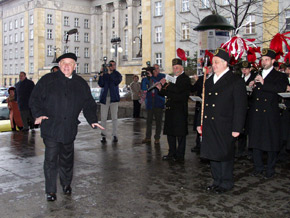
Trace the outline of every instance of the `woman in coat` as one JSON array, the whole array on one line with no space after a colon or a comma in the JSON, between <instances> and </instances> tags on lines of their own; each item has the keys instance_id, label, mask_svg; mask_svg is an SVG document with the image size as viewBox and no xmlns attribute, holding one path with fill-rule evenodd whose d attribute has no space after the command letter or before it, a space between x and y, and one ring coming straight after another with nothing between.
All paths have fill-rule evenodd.
<instances>
[{"instance_id":1,"label":"woman in coat","mask_svg":"<svg viewBox=\"0 0 290 218\"><path fill-rule=\"evenodd\" d=\"M19 109L17 102L15 98L15 89L14 87L10 87L8 90L9 96L7 99L7 101L8 107L10 111L10 116L9 114L11 126L12 131L16 131L16 128L17 126L20 131L23 127L23 125Z\"/></svg>"}]
</instances>

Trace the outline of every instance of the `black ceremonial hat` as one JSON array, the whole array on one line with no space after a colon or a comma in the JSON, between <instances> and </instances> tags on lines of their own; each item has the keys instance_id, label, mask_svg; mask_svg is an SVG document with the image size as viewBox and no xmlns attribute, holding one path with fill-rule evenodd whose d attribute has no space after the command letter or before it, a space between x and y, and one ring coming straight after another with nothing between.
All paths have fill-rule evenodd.
<instances>
[{"instance_id":1,"label":"black ceremonial hat","mask_svg":"<svg viewBox=\"0 0 290 218\"><path fill-rule=\"evenodd\" d=\"M242 61L240 64L240 68L251 68L251 63L250 63L247 61Z\"/></svg>"},{"instance_id":2,"label":"black ceremonial hat","mask_svg":"<svg viewBox=\"0 0 290 218\"><path fill-rule=\"evenodd\" d=\"M214 56L219 57L229 63L230 59L229 53L224 49L222 48L217 48L214 54Z\"/></svg>"},{"instance_id":3,"label":"black ceremonial hat","mask_svg":"<svg viewBox=\"0 0 290 218\"><path fill-rule=\"evenodd\" d=\"M276 52L274 50L267 48L263 48L261 54L261 56L267 56L273 59L275 59L276 55Z\"/></svg>"},{"instance_id":4,"label":"black ceremonial hat","mask_svg":"<svg viewBox=\"0 0 290 218\"><path fill-rule=\"evenodd\" d=\"M77 61L77 56L73 53L66 53L62 55L56 59L56 62L59 63L62 59L66 58L70 58L76 61Z\"/></svg>"},{"instance_id":5,"label":"black ceremonial hat","mask_svg":"<svg viewBox=\"0 0 290 218\"><path fill-rule=\"evenodd\" d=\"M178 58L174 58L172 61L172 66L177 65L182 65L182 60Z\"/></svg>"}]
</instances>

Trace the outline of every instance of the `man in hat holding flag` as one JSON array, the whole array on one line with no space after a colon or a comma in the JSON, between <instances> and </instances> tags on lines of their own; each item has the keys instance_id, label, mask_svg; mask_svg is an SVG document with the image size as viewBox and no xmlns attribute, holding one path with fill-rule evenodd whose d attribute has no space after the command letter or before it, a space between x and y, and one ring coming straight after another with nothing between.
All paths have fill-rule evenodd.
<instances>
[{"instance_id":1,"label":"man in hat holding flag","mask_svg":"<svg viewBox=\"0 0 290 218\"><path fill-rule=\"evenodd\" d=\"M103 127L97 123L98 121L96 113L97 106L91 94L90 89L86 81L75 73L76 64L77 58L75 54L71 53L65 53L57 59L60 68L58 71L44 75L38 82L31 95L29 105L35 120L35 124L41 124L41 133L45 146L44 168L45 180L45 188L47 201L55 201L57 188L56 182L58 171L64 194L70 195L72 191L71 185L73 174L74 152L74 141L77 134L77 130L79 122L78 117L82 109L87 122L94 128L99 128L103 129Z\"/></svg>"},{"instance_id":2,"label":"man in hat holding flag","mask_svg":"<svg viewBox=\"0 0 290 218\"><path fill-rule=\"evenodd\" d=\"M249 86L253 88L252 97L250 102L249 117L249 148L253 148L253 152L254 170L251 176L263 176L264 172L264 178L268 179L273 177L275 173L275 167L277 156L277 152L279 151L280 131L280 111L278 106L279 100L278 92L286 92L287 82L288 82L286 78L282 73L275 70L273 66L275 61L276 53L274 50L268 48L264 48L261 53L262 57L262 61L261 61L263 69L262 73L256 76L254 80L249 83ZM265 169L263 162L263 152L267 152L267 168Z\"/></svg>"},{"instance_id":3,"label":"man in hat holding flag","mask_svg":"<svg viewBox=\"0 0 290 218\"><path fill-rule=\"evenodd\" d=\"M232 73L229 69L228 64L230 60L229 54L223 48L218 48L215 53L213 59L212 64L214 75L207 79L205 83L204 110L203 117L199 116L197 131L202 135L201 151L200 156L210 160L211 171L213 179L213 183L209 186L208 185L205 190L217 193L222 193L231 190L234 185L233 175L234 155L234 144L235 140L240 134L244 126L247 107L247 97L245 84L239 76ZM201 119L203 119L203 125L201 128Z\"/></svg>"},{"instance_id":4,"label":"man in hat holding flag","mask_svg":"<svg viewBox=\"0 0 290 218\"><path fill-rule=\"evenodd\" d=\"M164 134L167 135L167 138L169 146L169 152L167 155L163 156L163 160L167 161L184 162L185 149L186 145L186 136L188 133L188 100L190 92L190 78L184 73L184 69L182 65L182 60L178 58L174 58L172 61L173 72L176 79L175 83L171 82L167 83L166 82L165 78L161 79L160 83L157 87L160 91L160 95L167 96L166 105L165 115L164 130Z\"/></svg>"}]
</instances>

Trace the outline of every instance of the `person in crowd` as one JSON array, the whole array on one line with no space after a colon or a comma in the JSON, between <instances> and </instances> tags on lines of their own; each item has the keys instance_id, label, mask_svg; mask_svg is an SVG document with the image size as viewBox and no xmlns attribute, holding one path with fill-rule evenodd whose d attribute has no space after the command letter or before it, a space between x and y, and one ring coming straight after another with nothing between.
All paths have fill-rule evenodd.
<instances>
[{"instance_id":1,"label":"person in crowd","mask_svg":"<svg viewBox=\"0 0 290 218\"><path fill-rule=\"evenodd\" d=\"M253 90L250 104L249 115L249 148L253 148L253 154L254 170L251 175L254 176L264 176L264 178L269 179L275 175L275 169L277 154L280 148L280 113L278 105L279 101L278 92L286 92L287 80L282 73L274 69L273 65L275 61L276 53L274 50L268 48L264 48L261 53L262 57L261 61L263 69L262 73L257 75L254 80L249 83L249 85ZM267 168L264 167L263 158L263 153L267 152Z\"/></svg>"},{"instance_id":2,"label":"person in crowd","mask_svg":"<svg viewBox=\"0 0 290 218\"><path fill-rule=\"evenodd\" d=\"M102 138L101 141L102 143L106 143L107 132L106 127L106 126L109 108L110 108L113 127L112 135L113 137L113 142L118 142L117 132L118 110L118 104L120 100L119 88L119 84L120 84L122 80L122 76L116 69L116 62L112 60L111 60L107 69L103 68L103 69L99 77L98 85L101 87L100 99L101 107L101 124L105 129L101 131Z\"/></svg>"},{"instance_id":3,"label":"person in crowd","mask_svg":"<svg viewBox=\"0 0 290 218\"><path fill-rule=\"evenodd\" d=\"M143 138L142 143L151 143L153 117L155 118L156 130L155 128L154 143L156 145L160 144L160 137L162 129L162 126L163 112L165 100L164 96L159 95L159 90L155 88L152 89L148 91L147 90L151 87L157 83L159 83L161 79L165 78L165 74L161 73L160 72L160 67L158 64L154 64L153 67L151 67L147 68L147 76L142 79L141 85L141 89L146 92L146 97L145 101L147 114L146 123L146 135L144 139Z\"/></svg>"},{"instance_id":4,"label":"person in crowd","mask_svg":"<svg viewBox=\"0 0 290 218\"><path fill-rule=\"evenodd\" d=\"M23 125L20 113L17 102L15 98L15 89L14 87L10 87L8 90L9 95L7 99L7 104L10 112L9 114L11 127L12 131L17 131L17 127L20 131L23 127Z\"/></svg>"},{"instance_id":5,"label":"person in crowd","mask_svg":"<svg viewBox=\"0 0 290 218\"><path fill-rule=\"evenodd\" d=\"M53 66L50 71L51 73L56 72L59 70L59 66Z\"/></svg>"},{"instance_id":6,"label":"person in crowd","mask_svg":"<svg viewBox=\"0 0 290 218\"><path fill-rule=\"evenodd\" d=\"M31 93L34 88L35 84L32 80L27 79L26 74L24 71L20 72L19 77L20 81L15 85L16 91L16 97L20 112L23 124L23 128L22 131L28 131L30 125L30 129L34 129L34 119L32 116L31 111L28 104L29 104L29 100Z\"/></svg>"},{"instance_id":7,"label":"person in crowd","mask_svg":"<svg viewBox=\"0 0 290 218\"><path fill-rule=\"evenodd\" d=\"M139 77L136 75L134 75L133 78L133 82L130 84L131 96L133 103L133 118L139 118L140 116L140 111L141 105L139 101L140 100L141 90L141 85L139 81Z\"/></svg>"},{"instance_id":8,"label":"person in crowd","mask_svg":"<svg viewBox=\"0 0 290 218\"><path fill-rule=\"evenodd\" d=\"M252 151L248 151L247 147L248 137L248 113L247 113L245 125L242 132L241 133L238 138L238 144L235 156L238 158L245 156L249 156L248 157L250 160L252 156ZM249 83L256 77L256 73L255 71L251 71L251 63L250 63L247 61L242 61L239 65L242 73L242 77L244 81L246 86L249 86ZM247 91L248 101L249 102L251 96L251 92L249 91Z\"/></svg>"},{"instance_id":9,"label":"person in crowd","mask_svg":"<svg viewBox=\"0 0 290 218\"><path fill-rule=\"evenodd\" d=\"M210 160L210 164L213 181L213 183L205 188L207 191L214 192L218 194L226 192L230 190L234 187L233 169L234 165L234 146L235 140L240 134L243 128L246 115L247 105L247 96L245 83L240 76L232 73L228 66L230 59L229 53L225 50L219 47L215 52L212 63L214 73L205 83L204 110L203 117L199 116L197 131L202 135L201 149L200 156ZM203 124L201 128L201 119L203 119Z\"/></svg>"},{"instance_id":10,"label":"person in crowd","mask_svg":"<svg viewBox=\"0 0 290 218\"><path fill-rule=\"evenodd\" d=\"M169 147L169 153L161 158L165 161L172 161L182 163L184 162L185 151L186 145L186 137L188 133L188 102L190 91L190 84L191 86L190 78L185 74L181 59L175 57L172 61L172 67L174 75L176 82L170 82L166 83L166 79L164 78L160 80L160 84L157 86L160 91L160 95L167 96L165 115L164 128L164 135L167 135L167 139Z\"/></svg>"},{"instance_id":11,"label":"person in crowd","mask_svg":"<svg viewBox=\"0 0 290 218\"><path fill-rule=\"evenodd\" d=\"M43 76L38 82L31 95L29 103L36 124L41 124L41 133L45 146L44 168L45 180L45 188L47 201L55 201L57 198L56 194L57 190L57 175L59 171L60 182L65 195L70 195L72 192L71 184L73 177L74 153L74 141L77 134L78 125L80 122L78 119L80 112L83 111L85 117L89 124L94 128L99 128L104 129L98 124L97 113L97 106L91 94L90 89L86 81L75 73L76 64L77 58L75 54L71 53L65 53L57 59L60 69L56 72L50 73Z\"/></svg>"}]
</instances>

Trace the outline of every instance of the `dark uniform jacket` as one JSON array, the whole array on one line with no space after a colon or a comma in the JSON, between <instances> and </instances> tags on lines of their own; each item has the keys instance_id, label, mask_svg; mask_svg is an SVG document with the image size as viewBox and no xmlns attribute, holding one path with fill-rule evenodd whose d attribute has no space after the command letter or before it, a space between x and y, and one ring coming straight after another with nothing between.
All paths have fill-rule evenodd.
<instances>
[{"instance_id":1,"label":"dark uniform jacket","mask_svg":"<svg viewBox=\"0 0 290 218\"><path fill-rule=\"evenodd\" d=\"M33 89L35 85L33 81L27 79L27 78L22 81L20 81L15 85L16 89L16 97L18 105L18 106L21 112L22 111L29 110L29 99Z\"/></svg>"},{"instance_id":2,"label":"dark uniform jacket","mask_svg":"<svg viewBox=\"0 0 290 218\"><path fill-rule=\"evenodd\" d=\"M96 108L97 108L96 104L91 94L90 89L86 81L82 78L74 73L73 72L71 80L65 76L60 70L56 72L47 74L41 78L35 87L31 95L29 104L31 108L32 113L35 118L42 116L46 116L50 119L42 120L41 127L41 137L65 144L73 142L77 133L77 129L79 122L78 117L82 109L87 122L91 124L97 122Z\"/></svg>"},{"instance_id":3,"label":"dark uniform jacket","mask_svg":"<svg viewBox=\"0 0 290 218\"><path fill-rule=\"evenodd\" d=\"M165 88L161 89L160 94L168 97L165 104L166 108L165 115L164 130L164 134L167 135L180 137L188 135L188 101L190 90L190 80L188 76L184 73L178 76L175 84L171 83Z\"/></svg>"},{"instance_id":4,"label":"dark uniform jacket","mask_svg":"<svg viewBox=\"0 0 290 218\"><path fill-rule=\"evenodd\" d=\"M234 74L230 71L227 71L214 85L213 80L213 74L205 83L205 103L203 121L202 132L201 157L217 161L228 161L234 159L234 144L233 146L234 139L232 136L232 132L241 132L244 126L247 107L247 100L246 87L244 82L240 76ZM201 114L199 117L198 126L201 124Z\"/></svg>"},{"instance_id":5,"label":"dark uniform jacket","mask_svg":"<svg viewBox=\"0 0 290 218\"><path fill-rule=\"evenodd\" d=\"M253 90L250 103L249 116L249 147L258 149L266 151L279 151L280 147L279 145L280 127L280 116L278 104L279 102L279 97L277 93L281 92L285 92L287 84L284 76L273 68L264 80L264 85L258 82Z\"/></svg>"}]
</instances>

